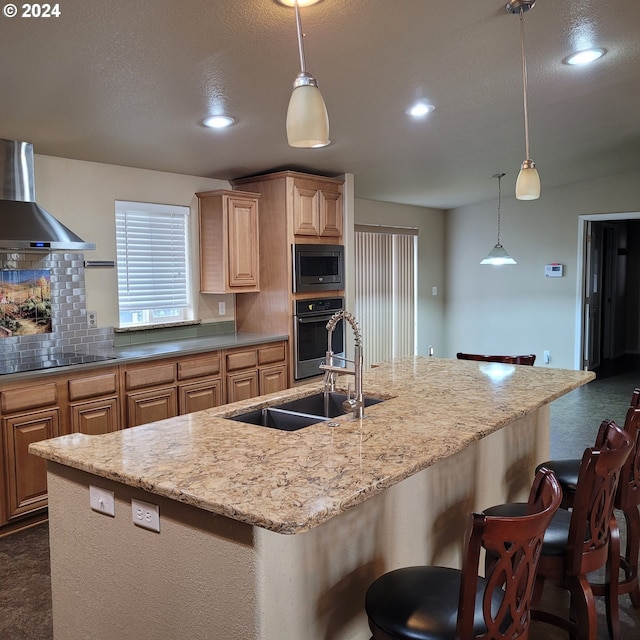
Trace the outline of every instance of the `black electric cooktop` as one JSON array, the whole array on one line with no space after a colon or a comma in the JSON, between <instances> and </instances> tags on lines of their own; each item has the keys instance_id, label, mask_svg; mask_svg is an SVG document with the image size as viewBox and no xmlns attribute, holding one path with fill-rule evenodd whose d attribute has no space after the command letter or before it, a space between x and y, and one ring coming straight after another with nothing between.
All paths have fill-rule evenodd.
<instances>
[{"instance_id":1,"label":"black electric cooktop","mask_svg":"<svg viewBox=\"0 0 640 640\"><path fill-rule=\"evenodd\" d=\"M47 355L20 358L16 360L4 358L0 364L0 375L5 374L24 372L74 365L97 362L108 360L115 359L115 356L102 355L96 354L80 354L72 352L54 352Z\"/></svg>"}]
</instances>

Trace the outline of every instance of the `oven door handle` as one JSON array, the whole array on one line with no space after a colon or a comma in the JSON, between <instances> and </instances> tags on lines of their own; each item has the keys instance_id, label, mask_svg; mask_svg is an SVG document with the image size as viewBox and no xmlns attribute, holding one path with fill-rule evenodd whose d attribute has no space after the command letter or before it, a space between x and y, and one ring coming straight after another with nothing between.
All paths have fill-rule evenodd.
<instances>
[{"instance_id":1,"label":"oven door handle","mask_svg":"<svg viewBox=\"0 0 640 640\"><path fill-rule=\"evenodd\" d=\"M325 316L306 316L304 317L296 316L296 320L298 324L305 324L323 322L328 323L332 316L333 315L327 315Z\"/></svg>"}]
</instances>

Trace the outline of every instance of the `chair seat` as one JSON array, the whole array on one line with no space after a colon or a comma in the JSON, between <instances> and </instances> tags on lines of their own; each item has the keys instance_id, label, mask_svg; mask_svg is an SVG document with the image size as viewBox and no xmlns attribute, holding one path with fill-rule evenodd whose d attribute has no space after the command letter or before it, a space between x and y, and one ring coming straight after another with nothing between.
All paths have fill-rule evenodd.
<instances>
[{"instance_id":1,"label":"chair seat","mask_svg":"<svg viewBox=\"0 0 640 640\"><path fill-rule=\"evenodd\" d=\"M571 513L564 509L558 509L554 515L544 534L542 549L542 556L563 556L566 552L569 535L569 528L571 517ZM527 503L508 503L489 508L482 512L486 515L491 516L514 517L526 515Z\"/></svg>"},{"instance_id":2,"label":"chair seat","mask_svg":"<svg viewBox=\"0 0 640 640\"><path fill-rule=\"evenodd\" d=\"M560 485L564 492L575 493L577 484L581 460L579 459L561 459L548 461L543 463L536 468L536 473L541 467L545 467L553 471Z\"/></svg>"},{"instance_id":3,"label":"chair seat","mask_svg":"<svg viewBox=\"0 0 640 640\"><path fill-rule=\"evenodd\" d=\"M380 576L370 587L366 595L365 608L370 621L391 637L400 640L455 640L461 572L451 568L427 566L415 566L398 569ZM474 621L474 635L486 633L487 629L483 619L481 600L486 584L485 579L479 578ZM504 595L501 589L497 589L493 599L493 610L497 612Z\"/></svg>"}]
</instances>

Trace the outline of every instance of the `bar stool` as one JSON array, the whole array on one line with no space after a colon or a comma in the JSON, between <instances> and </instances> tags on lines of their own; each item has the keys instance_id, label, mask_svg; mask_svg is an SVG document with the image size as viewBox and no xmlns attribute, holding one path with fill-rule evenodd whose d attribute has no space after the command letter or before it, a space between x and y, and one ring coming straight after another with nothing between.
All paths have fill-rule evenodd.
<instances>
[{"instance_id":1,"label":"bar stool","mask_svg":"<svg viewBox=\"0 0 640 640\"><path fill-rule=\"evenodd\" d=\"M526 514L515 517L496 517L475 513L469 515L462 569L428 566L405 567L384 574L374 581L367 591L365 605L373 640L453 640L459 638L469 640L476 637L511 640L528 638L531 599L544 532L560 504L561 491L553 473L543 469L536 474L530 493ZM500 558L484 578L478 576L481 548Z\"/></svg>"},{"instance_id":2,"label":"bar stool","mask_svg":"<svg viewBox=\"0 0 640 640\"><path fill-rule=\"evenodd\" d=\"M457 359L472 360L478 361L493 362L509 364L516 364L533 366L536 358L536 354L519 355L515 356L503 355L489 355L473 354L458 352L456 355Z\"/></svg>"},{"instance_id":3,"label":"bar stool","mask_svg":"<svg viewBox=\"0 0 640 640\"><path fill-rule=\"evenodd\" d=\"M563 629L581 640L597 640L597 619L594 595L586 575L606 566L611 575L617 575L620 566L619 559L620 549L617 525L613 512L613 505L622 468L632 451L633 443L629 435L610 420L604 420L600 427L601 448L586 448L580 463L572 510L559 509L554 516L544 536L532 608L532 619L548 623ZM570 604L568 616L564 617L539 608L546 579L570 593ZM609 581L606 586L607 620L610 636L616 640L620 637L616 581ZM503 516L516 515L524 511L526 505L511 503L484 510L487 515ZM487 567L494 561L488 552Z\"/></svg>"},{"instance_id":4,"label":"bar stool","mask_svg":"<svg viewBox=\"0 0 640 640\"><path fill-rule=\"evenodd\" d=\"M628 594L634 607L640 607L640 582L638 574L638 566L640 550L640 460L640 388L635 388L633 392L631 402L626 415L624 429L629 435L634 444L634 450L623 467L613 507L623 512L626 525L626 541L624 554L620 558L620 565L625 576L618 579L618 595ZM580 461L573 459L547 461L541 465L554 471L563 490L562 508L569 509L573 504ZM594 595L605 595L606 585L592 584ZM602 435L599 431L595 446L599 448Z\"/></svg>"}]
</instances>

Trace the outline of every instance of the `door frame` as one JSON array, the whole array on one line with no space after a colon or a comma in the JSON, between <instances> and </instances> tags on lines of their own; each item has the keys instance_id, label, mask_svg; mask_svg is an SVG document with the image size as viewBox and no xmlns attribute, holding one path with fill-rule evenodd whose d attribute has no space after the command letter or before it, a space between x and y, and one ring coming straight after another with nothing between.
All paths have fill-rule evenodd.
<instances>
[{"instance_id":1,"label":"door frame","mask_svg":"<svg viewBox=\"0 0 640 640\"><path fill-rule=\"evenodd\" d=\"M589 276L588 269L585 258L587 247L587 233L588 221L640 220L640 212L620 212L618 213L586 214L578 216L578 241L576 270L577 274L576 283L576 307L575 326L574 367L577 371L583 369L583 363L585 358L584 347L584 321L585 293L587 284L586 280Z\"/></svg>"}]
</instances>

